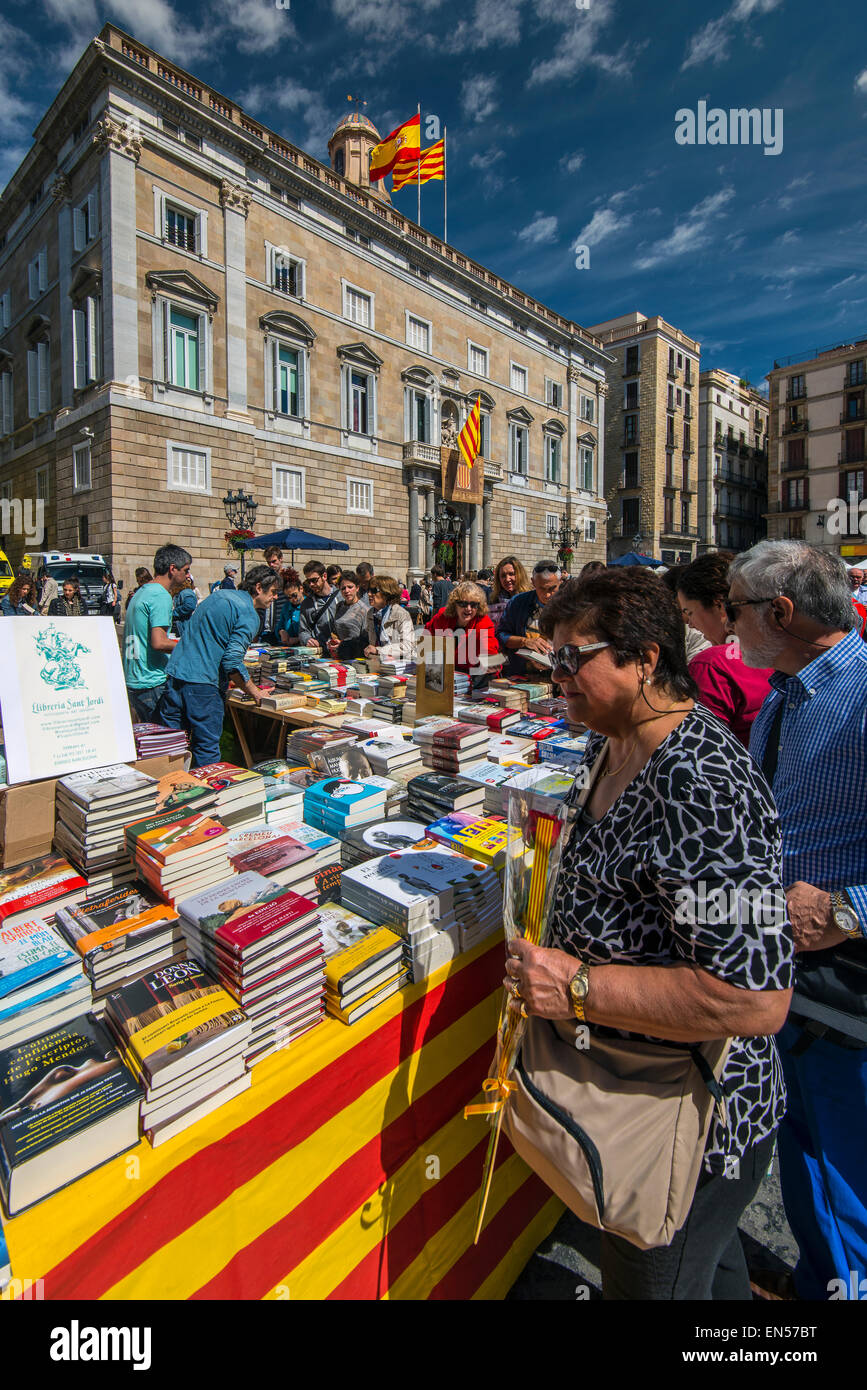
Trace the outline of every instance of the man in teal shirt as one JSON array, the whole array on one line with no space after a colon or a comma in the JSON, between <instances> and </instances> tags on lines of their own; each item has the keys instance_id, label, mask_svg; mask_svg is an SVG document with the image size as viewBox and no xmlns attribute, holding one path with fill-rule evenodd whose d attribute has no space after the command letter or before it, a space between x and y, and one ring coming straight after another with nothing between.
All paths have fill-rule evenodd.
<instances>
[{"instance_id":1,"label":"man in teal shirt","mask_svg":"<svg viewBox=\"0 0 867 1390\"><path fill-rule=\"evenodd\" d=\"M159 709L159 721L170 728L185 728L189 732L193 768L220 761L220 739L223 723L225 694L231 681L245 689L258 705L261 701L261 693L250 677L244 662L247 649L258 637L261 613L274 601L279 582L277 574L267 564L253 567L237 591L216 589L200 603L186 623L182 639L170 657L166 673L166 688Z\"/></svg>"},{"instance_id":2,"label":"man in teal shirt","mask_svg":"<svg viewBox=\"0 0 867 1390\"><path fill-rule=\"evenodd\" d=\"M147 722L154 720L157 707L164 693L168 660L178 642L168 634L172 621L173 597L186 585L191 565L191 555L177 545L165 545L156 552L154 559L154 580L142 586L133 594L126 613L123 658L125 680L131 707L136 721Z\"/></svg>"}]
</instances>

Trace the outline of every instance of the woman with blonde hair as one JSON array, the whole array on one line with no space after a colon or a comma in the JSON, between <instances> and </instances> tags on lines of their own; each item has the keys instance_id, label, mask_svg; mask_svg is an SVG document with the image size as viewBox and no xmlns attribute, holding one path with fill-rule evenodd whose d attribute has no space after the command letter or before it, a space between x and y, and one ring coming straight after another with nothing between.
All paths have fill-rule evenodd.
<instances>
[{"instance_id":1,"label":"woman with blonde hair","mask_svg":"<svg viewBox=\"0 0 867 1390\"><path fill-rule=\"evenodd\" d=\"M475 583L463 581L452 588L445 606L436 613L425 626L425 630L432 633L450 631L455 633L455 670L466 672L478 666L479 658L486 655L497 655L499 648L494 627L488 614L488 607L482 589Z\"/></svg>"},{"instance_id":2,"label":"woman with blonde hair","mask_svg":"<svg viewBox=\"0 0 867 1390\"><path fill-rule=\"evenodd\" d=\"M529 591L532 586L526 571L520 561L514 556L507 556L498 563L494 571L494 576L489 598L488 610L495 629L499 626L500 620L508 604L516 594Z\"/></svg>"},{"instance_id":3,"label":"woman with blonde hair","mask_svg":"<svg viewBox=\"0 0 867 1390\"><path fill-rule=\"evenodd\" d=\"M401 585L395 578L385 575L375 575L371 578L368 590L369 606L366 618L367 645L364 650L365 657L377 657L385 661L408 661L414 658L414 628L409 612L400 605Z\"/></svg>"}]
</instances>

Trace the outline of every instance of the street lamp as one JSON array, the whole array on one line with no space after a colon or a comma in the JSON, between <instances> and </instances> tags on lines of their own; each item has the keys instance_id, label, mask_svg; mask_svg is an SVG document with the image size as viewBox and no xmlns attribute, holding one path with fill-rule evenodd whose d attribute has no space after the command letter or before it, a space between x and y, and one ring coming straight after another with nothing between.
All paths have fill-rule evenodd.
<instances>
[{"instance_id":1,"label":"street lamp","mask_svg":"<svg viewBox=\"0 0 867 1390\"><path fill-rule=\"evenodd\" d=\"M577 526L570 530L569 523L569 518L565 512L561 514L559 526L553 517L550 519L547 530L547 534L552 547L559 556L564 556L564 567L568 571L568 558L564 553L571 550L573 545L577 545L583 533L581 528Z\"/></svg>"},{"instance_id":2,"label":"street lamp","mask_svg":"<svg viewBox=\"0 0 867 1390\"><path fill-rule=\"evenodd\" d=\"M450 542L455 550L464 530L464 519L447 505L441 497L437 503L433 514L428 513L422 520L422 527L428 540L436 543Z\"/></svg>"},{"instance_id":3,"label":"street lamp","mask_svg":"<svg viewBox=\"0 0 867 1390\"><path fill-rule=\"evenodd\" d=\"M255 527L255 519L258 503L254 501L252 495L245 492L239 487L235 493L230 490L222 500L229 526L233 530L248 530L253 531ZM241 579L243 580L245 572L245 562L246 548L240 550Z\"/></svg>"}]
</instances>

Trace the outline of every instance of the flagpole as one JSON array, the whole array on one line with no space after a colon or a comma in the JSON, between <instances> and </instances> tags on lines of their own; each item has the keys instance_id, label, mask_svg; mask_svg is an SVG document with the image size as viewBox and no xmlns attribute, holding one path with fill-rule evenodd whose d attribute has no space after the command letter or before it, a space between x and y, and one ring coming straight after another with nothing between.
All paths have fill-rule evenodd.
<instances>
[{"instance_id":1,"label":"flagpole","mask_svg":"<svg viewBox=\"0 0 867 1390\"><path fill-rule=\"evenodd\" d=\"M420 102L417 108L419 119L419 137L418 160L417 170L418 184L418 211L417 220L419 227L421 222L420 213L420 195L421 183L420 174L421 152L421 146L420 141L421 137L420 122Z\"/></svg>"},{"instance_id":2,"label":"flagpole","mask_svg":"<svg viewBox=\"0 0 867 1390\"><path fill-rule=\"evenodd\" d=\"M444 201L444 243L448 245L447 228L447 126L443 127L443 147Z\"/></svg>"}]
</instances>

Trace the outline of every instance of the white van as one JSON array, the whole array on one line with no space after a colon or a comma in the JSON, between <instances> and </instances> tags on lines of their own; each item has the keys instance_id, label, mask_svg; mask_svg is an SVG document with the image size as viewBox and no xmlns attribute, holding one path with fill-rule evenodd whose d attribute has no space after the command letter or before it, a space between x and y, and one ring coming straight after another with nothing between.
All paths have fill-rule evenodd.
<instances>
[{"instance_id":1,"label":"white van","mask_svg":"<svg viewBox=\"0 0 867 1390\"><path fill-rule=\"evenodd\" d=\"M23 556L23 564L34 570L37 578L43 571L56 580L60 590L65 579L72 577L77 578L82 599L89 613L98 614L104 583L104 574L107 564L102 554L53 550L33 553Z\"/></svg>"}]
</instances>

